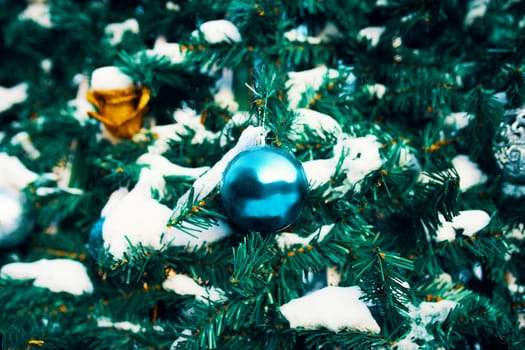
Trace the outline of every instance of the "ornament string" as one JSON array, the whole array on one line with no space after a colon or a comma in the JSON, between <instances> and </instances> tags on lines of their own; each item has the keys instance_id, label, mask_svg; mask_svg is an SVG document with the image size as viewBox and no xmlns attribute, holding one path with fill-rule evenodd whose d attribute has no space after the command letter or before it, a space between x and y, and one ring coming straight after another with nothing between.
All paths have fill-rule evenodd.
<instances>
[{"instance_id":1,"label":"ornament string","mask_svg":"<svg viewBox=\"0 0 525 350\"><path fill-rule=\"evenodd\" d=\"M255 114L256 116L256 127L260 127L265 128L266 122L266 115L268 98L267 94L261 93L255 88L246 83L245 85L253 94L256 98L253 103L257 106ZM256 143L257 146L265 146L265 138L267 131L261 133L257 136Z\"/></svg>"},{"instance_id":2,"label":"ornament string","mask_svg":"<svg viewBox=\"0 0 525 350\"><path fill-rule=\"evenodd\" d=\"M259 98L255 100L256 110L256 126L259 127L265 127L266 119L266 99L264 99L260 97L261 98ZM256 144L258 146L264 146L265 144L265 133L259 133L259 135L257 135ZM255 90L247 85L254 93L260 96Z\"/></svg>"},{"instance_id":3,"label":"ornament string","mask_svg":"<svg viewBox=\"0 0 525 350\"><path fill-rule=\"evenodd\" d=\"M260 103L257 108L257 121L258 127L264 127L266 122L266 115L265 111L262 110L261 105ZM265 136L263 133L259 133L256 140L256 145L259 146L264 146L265 144Z\"/></svg>"}]
</instances>

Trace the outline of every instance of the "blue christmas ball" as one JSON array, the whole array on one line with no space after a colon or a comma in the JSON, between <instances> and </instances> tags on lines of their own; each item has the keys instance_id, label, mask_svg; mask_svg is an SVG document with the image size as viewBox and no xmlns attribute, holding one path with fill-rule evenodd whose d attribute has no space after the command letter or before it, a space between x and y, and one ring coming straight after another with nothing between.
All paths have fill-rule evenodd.
<instances>
[{"instance_id":1,"label":"blue christmas ball","mask_svg":"<svg viewBox=\"0 0 525 350\"><path fill-rule=\"evenodd\" d=\"M305 203L308 191L308 184L305 172L300 162L291 154L281 149L267 146L261 146L240 153L233 158L224 171L222 180L221 193L224 209L235 225L242 229L263 232L273 232L281 230L292 224L300 215Z\"/></svg>"},{"instance_id":2,"label":"blue christmas ball","mask_svg":"<svg viewBox=\"0 0 525 350\"><path fill-rule=\"evenodd\" d=\"M97 220L91 229L89 235L87 248L90 255L94 260L98 260L99 255L103 248L103 243L102 230L105 219L105 217L101 217L101 218Z\"/></svg>"}]
</instances>

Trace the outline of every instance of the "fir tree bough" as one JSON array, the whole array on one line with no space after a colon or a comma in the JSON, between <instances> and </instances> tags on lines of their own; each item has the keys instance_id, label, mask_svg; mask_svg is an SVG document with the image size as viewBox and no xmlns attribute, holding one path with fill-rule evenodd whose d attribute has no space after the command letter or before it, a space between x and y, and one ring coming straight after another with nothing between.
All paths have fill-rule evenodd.
<instances>
[{"instance_id":1,"label":"fir tree bough","mask_svg":"<svg viewBox=\"0 0 525 350\"><path fill-rule=\"evenodd\" d=\"M0 1L0 58L0 189L13 188L28 197L35 225L29 238L17 247L0 247L0 348L7 349L522 349L525 345L525 208L522 183L510 182L493 157L492 140L505 116L525 109L525 3L520 1L394 0L368 1L247 1L57 0L22 2ZM223 213L219 173L247 130L255 126L264 127L266 144L286 149L303 162L310 189L301 217L283 232L243 232ZM94 109L85 98L94 69L112 65L153 93L142 129L129 139L112 140L86 112ZM358 287L360 300L380 329L378 334L356 326L334 330L314 317L294 329L279 307L321 289ZM43 271L38 263L41 259L81 261L93 291L77 295L66 289L54 290L57 284L79 285L80 277L69 278L66 271ZM110 228L94 232L95 224L112 217L116 210L126 214L118 226L124 246L122 256L112 255ZM312 305L298 311L322 311L337 302L334 298L317 308ZM6 208L0 208L0 229L9 216ZM210 181L198 188L194 183L205 175ZM101 244L94 254L92 238ZM48 273L52 282L38 282ZM152 221L153 213L159 215L163 222ZM359 316L350 308L344 316Z\"/></svg>"}]
</instances>

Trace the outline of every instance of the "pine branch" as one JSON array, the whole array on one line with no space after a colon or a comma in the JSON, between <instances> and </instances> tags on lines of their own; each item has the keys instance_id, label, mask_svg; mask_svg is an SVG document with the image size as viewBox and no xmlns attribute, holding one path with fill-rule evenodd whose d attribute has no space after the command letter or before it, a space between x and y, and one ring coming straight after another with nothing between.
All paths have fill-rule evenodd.
<instances>
[{"instance_id":1,"label":"pine branch","mask_svg":"<svg viewBox=\"0 0 525 350\"><path fill-rule=\"evenodd\" d=\"M214 201L214 196L209 196L208 200L202 200L196 201L194 197L194 190L192 187L189 191L188 200L185 207L181 209L180 213L176 216L170 217L168 224L174 228L192 236L193 237L197 237L198 233L213 226L220 220L228 220L227 216L211 208L208 207L208 203Z\"/></svg>"}]
</instances>

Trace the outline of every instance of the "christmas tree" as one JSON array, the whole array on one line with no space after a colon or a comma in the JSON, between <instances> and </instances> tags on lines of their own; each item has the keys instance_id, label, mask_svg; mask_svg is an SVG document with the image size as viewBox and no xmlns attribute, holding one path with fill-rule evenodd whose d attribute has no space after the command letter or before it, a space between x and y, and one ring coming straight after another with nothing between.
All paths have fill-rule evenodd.
<instances>
[{"instance_id":1,"label":"christmas tree","mask_svg":"<svg viewBox=\"0 0 525 350\"><path fill-rule=\"evenodd\" d=\"M513 0L246 1L55 0L3 2L0 13L1 35L0 98L0 345L4 349L521 349L525 344L525 167L521 159L525 152L525 2Z\"/></svg>"}]
</instances>

